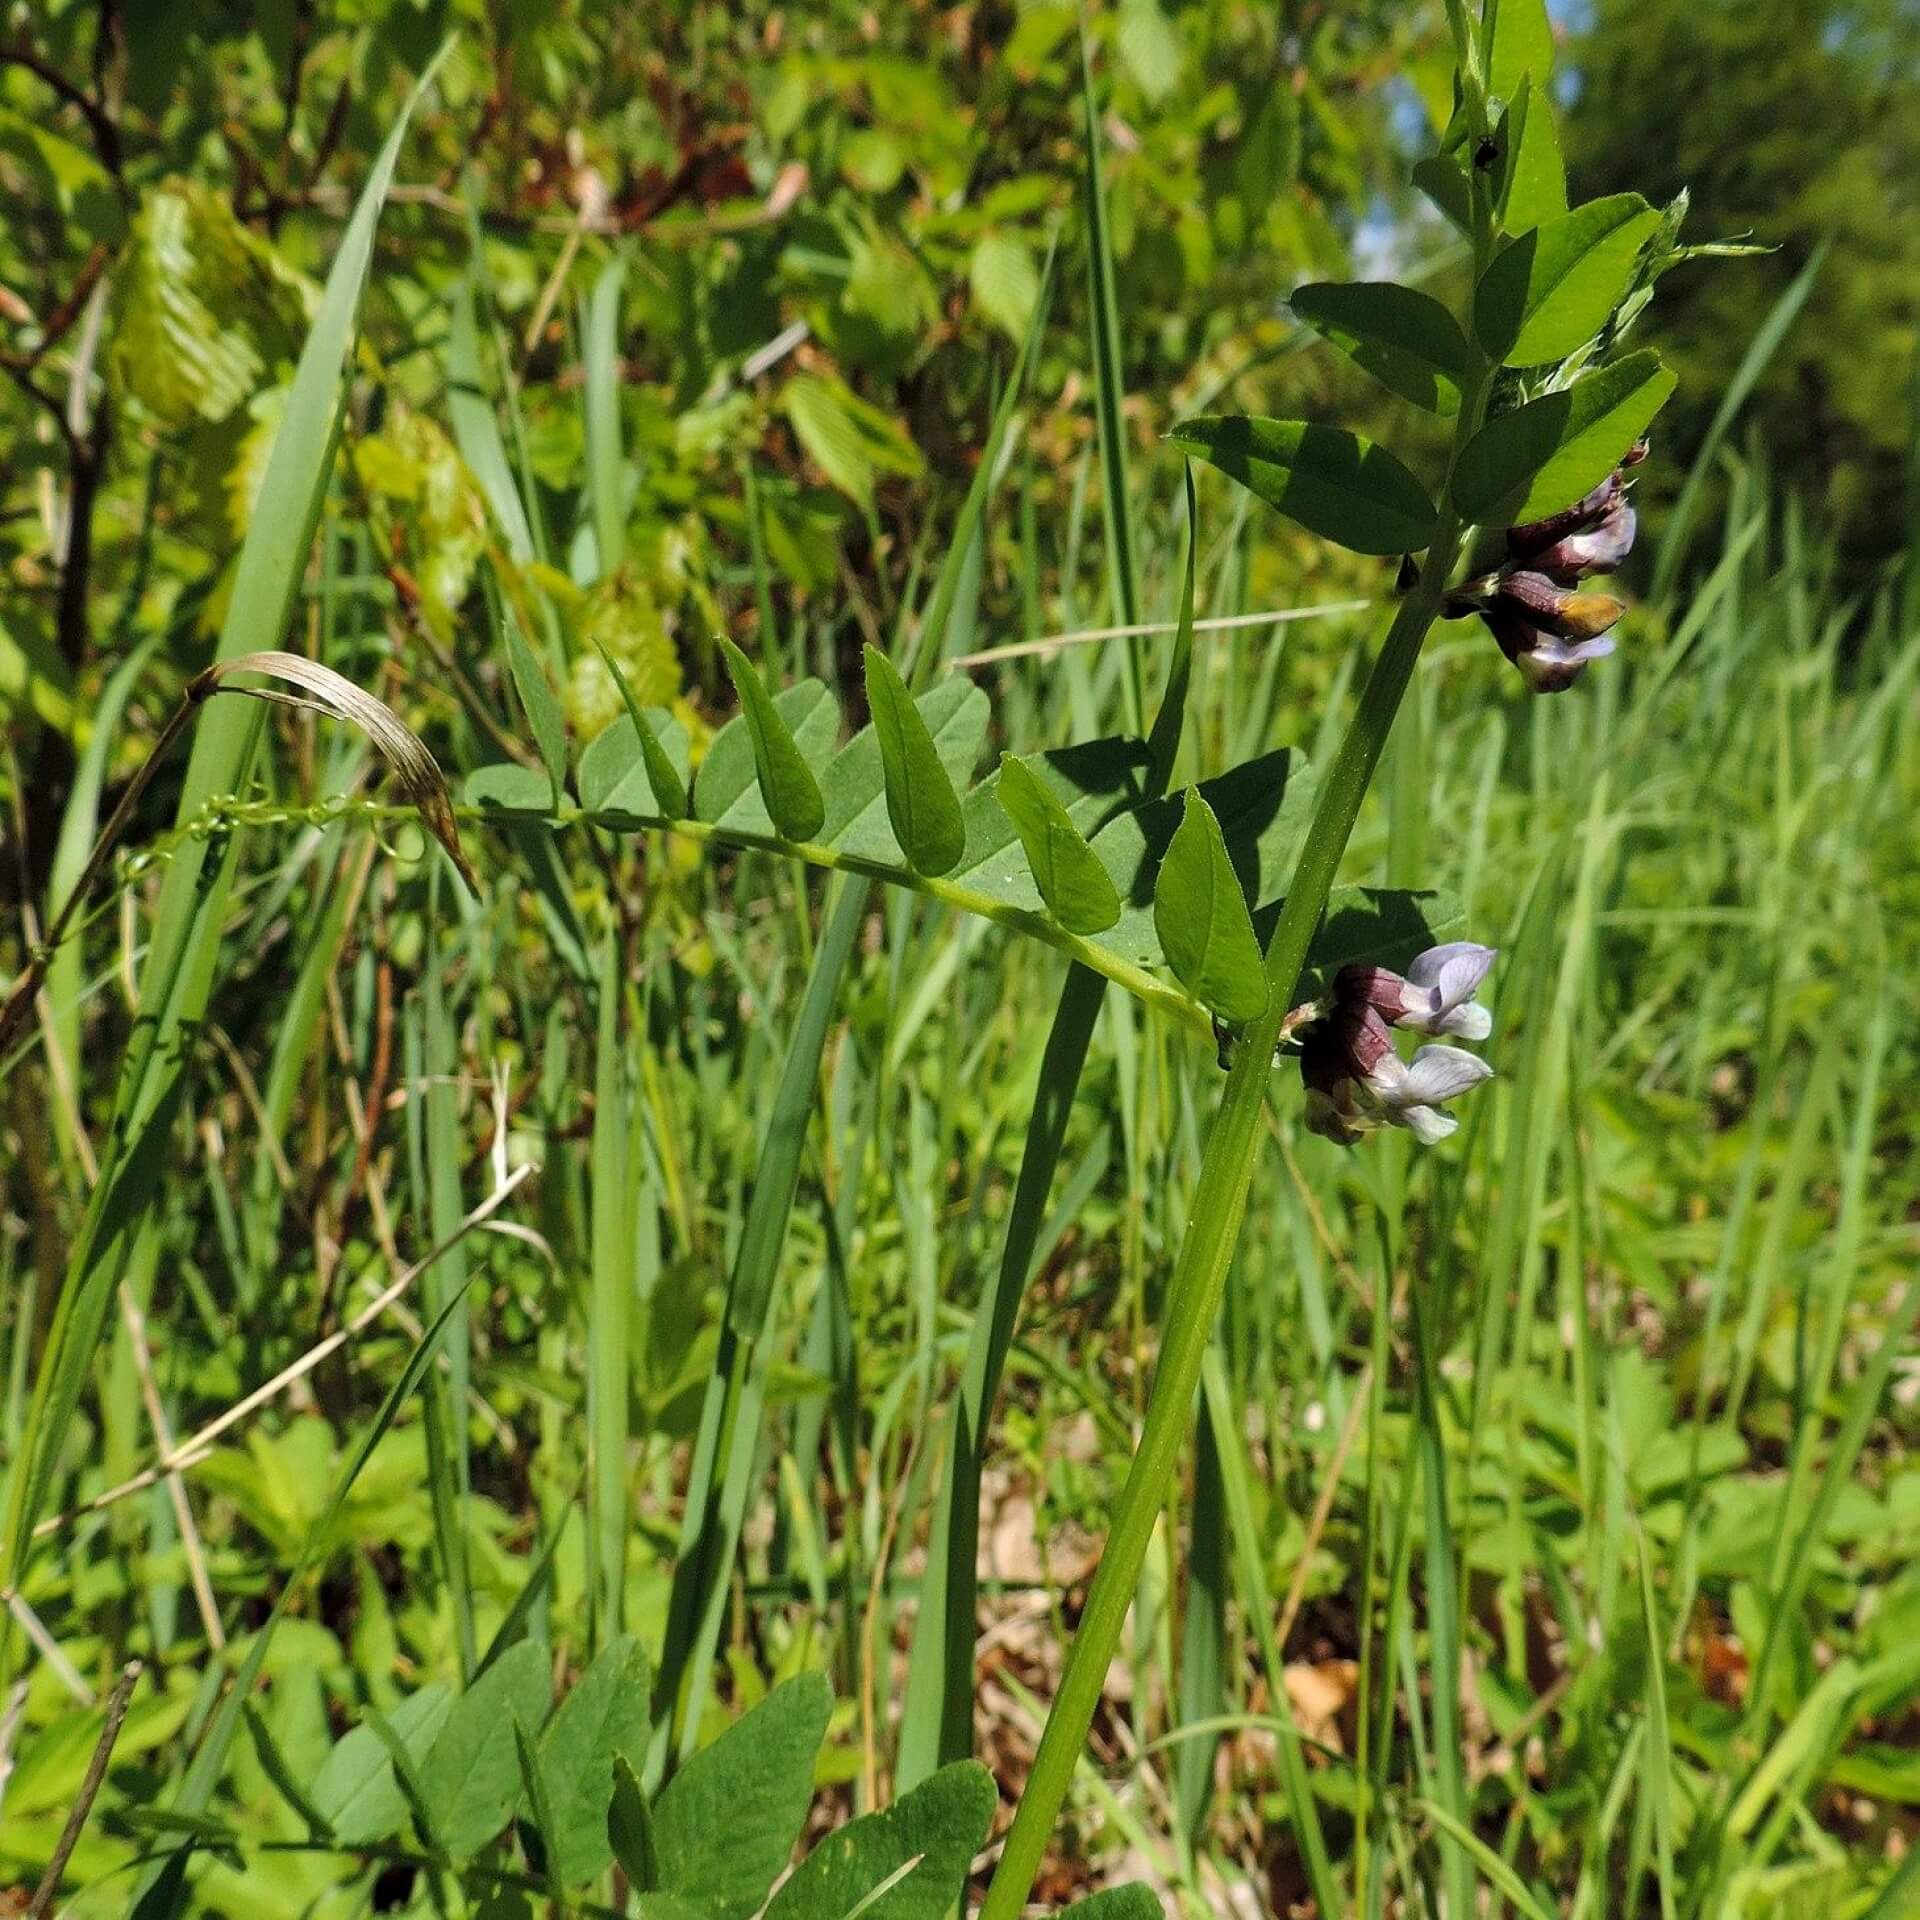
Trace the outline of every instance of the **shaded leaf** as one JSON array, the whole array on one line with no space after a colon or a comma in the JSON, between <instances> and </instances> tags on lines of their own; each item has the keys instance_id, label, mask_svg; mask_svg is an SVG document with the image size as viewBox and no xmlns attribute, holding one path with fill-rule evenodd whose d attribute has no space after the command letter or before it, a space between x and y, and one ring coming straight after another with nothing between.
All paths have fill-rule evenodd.
<instances>
[{"instance_id":1,"label":"shaded leaf","mask_svg":"<svg viewBox=\"0 0 1920 1920\"><path fill-rule=\"evenodd\" d=\"M859 1908L862 1920L942 1920L961 1895L971 1861L985 1839L997 1798L990 1774L976 1762L962 1761L941 1769L889 1808L861 1817L823 1839L785 1882L767 1908L766 1920L842 1920Z\"/></svg>"},{"instance_id":2,"label":"shaded leaf","mask_svg":"<svg viewBox=\"0 0 1920 1920\"><path fill-rule=\"evenodd\" d=\"M314 1777L309 1795L313 1807L338 1841L349 1846L377 1844L399 1831L407 1818L407 1803L387 1748L372 1727L363 1724L350 1730L330 1751ZM424 1757L450 1713L452 1702L446 1685L435 1682L402 1700L387 1719L388 1726L415 1758Z\"/></svg>"},{"instance_id":3,"label":"shaded leaf","mask_svg":"<svg viewBox=\"0 0 1920 1920\"><path fill-rule=\"evenodd\" d=\"M943 765L928 727L891 660L870 644L865 650L865 682L882 764L887 811L896 841L909 863L921 874L944 874L958 862L965 845L965 830L958 795Z\"/></svg>"},{"instance_id":4,"label":"shaded leaf","mask_svg":"<svg viewBox=\"0 0 1920 1920\"><path fill-rule=\"evenodd\" d=\"M1491 262L1475 291L1474 324L1482 348L1492 357L1520 367L1563 359L1596 335L1628 289L1640 249L1657 228L1660 218L1639 194L1625 193L1590 202L1513 239Z\"/></svg>"},{"instance_id":5,"label":"shaded leaf","mask_svg":"<svg viewBox=\"0 0 1920 1920\"><path fill-rule=\"evenodd\" d=\"M1114 883L1057 797L1026 762L1010 754L1002 758L998 798L1014 824L1041 897L1056 920L1070 933L1092 934L1111 926L1119 918L1120 902Z\"/></svg>"},{"instance_id":6,"label":"shaded leaf","mask_svg":"<svg viewBox=\"0 0 1920 1920\"><path fill-rule=\"evenodd\" d=\"M547 1651L539 1642L521 1641L501 1655L455 1702L417 1770L419 1788L439 1843L456 1859L468 1858L490 1843L508 1823L521 1794L520 1772L511 1731L514 1720L536 1729L543 1723L552 1697Z\"/></svg>"},{"instance_id":7,"label":"shaded leaf","mask_svg":"<svg viewBox=\"0 0 1920 1920\"><path fill-rule=\"evenodd\" d=\"M653 1839L660 1891L693 1899L722 1920L746 1920L760 1908L775 1880L789 1862L812 1800L814 1758L824 1737L832 1702L825 1676L813 1672L789 1680L685 1762L668 1783L653 1810Z\"/></svg>"},{"instance_id":8,"label":"shaded leaf","mask_svg":"<svg viewBox=\"0 0 1920 1920\"><path fill-rule=\"evenodd\" d=\"M1411 171L1412 182L1462 234L1470 233L1472 224L1471 189L1467 176L1457 161L1448 153L1427 156L1416 162Z\"/></svg>"},{"instance_id":9,"label":"shaded leaf","mask_svg":"<svg viewBox=\"0 0 1920 1920\"><path fill-rule=\"evenodd\" d=\"M614 1785L608 1813L608 1837L616 1860L636 1893L649 1894L658 1887L659 1866L653 1838L652 1814L634 1769L625 1754L616 1754L614 1762Z\"/></svg>"},{"instance_id":10,"label":"shaded leaf","mask_svg":"<svg viewBox=\"0 0 1920 1920\"><path fill-rule=\"evenodd\" d=\"M637 1641L624 1635L609 1641L554 1712L537 1746L538 1769L549 1811L541 1822L549 1831L555 1874L562 1885L577 1886L605 1869L613 1859L606 1820L613 1791L613 1765L616 1754L644 1753L650 1729L650 1671L647 1656Z\"/></svg>"},{"instance_id":11,"label":"shaded leaf","mask_svg":"<svg viewBox=\"0 0 1920 1920\"><path fill-rule=\"evenodd\" d=\"M1155 887L1155 920L1162 947L1174 974L1201 1003L1235 1026L1255 1019L1265 1010L1269 996L1262 952L1216 816L1195 788L1186 790L1183 818L1162 861Z\"/></svg>"},{"instance_id":12,"label":"shaded leaf","mask_svg":"<svg viewBox=\"0 0 1920 1920\"><path fill-rule=\"evenodd\" d=\"M1651 351L1641 351L1609 364L1565 391L1544 396L1490 422L1462 449L1452 481L1454 502L1464 519L1483 525L1504 527L1541 518L1580 498L1612 470L1674 390L1675 377Z\"/></svg>"},{"instance_id":13,"label":"shaded leaf","mask_svg":"<svg viewBox=\"0 0 1920 1920\"><path fill-rule=\"evenodd\" d=\"M1358 552L1383 555L1422 550L1432 536L1436 510L1419 481L1388 451L1349 431L1302 422L1243 416L1205 416L1180 423L1168 437L1246 486L1258 497L1321 536Z\"/></svg>"},{"instance_id":14,"label":"shaded leaf","mask_svg":"<svg viewBox=\"0 0 1920 1920\"><path fill-rule=\"evenodd\" d=\"M1431 296L1393 282L1315 283L1297 289L1289 302L1297 315L1391 390L1422 407L1449 417L1457 412L1469 357L1469 346L1452 312Z\"/></svg>"}]
</instances>

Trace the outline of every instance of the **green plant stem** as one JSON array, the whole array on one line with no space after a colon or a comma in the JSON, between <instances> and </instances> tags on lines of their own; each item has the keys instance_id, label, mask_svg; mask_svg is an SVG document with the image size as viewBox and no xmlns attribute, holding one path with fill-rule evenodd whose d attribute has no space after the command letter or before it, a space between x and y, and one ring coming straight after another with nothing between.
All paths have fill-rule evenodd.
<instances>
[{"instance_id":1,"label":"green plant stem","mask_svg":"<svg viewBox=\"0 0 1920 1920\"><path fill-rule=\"evenodd\" d=\"M1293 880L1265 955L1268 1007L1240 1033L1217 1117L1207 1140L1186 1233L1172 1280L1159 1360L1140 1439L1036 1755L979 1920L1017 1920L1036 1876L1087 1736L1190 1421L1196 1391L1239 1233L1258 1148L1261 1110L1277 1040L1361 806L1461 549L1465 529L1451 505L1444 508L1418 580L1394 617L1345 737L1323 784ZM1476 361L1456 426L1455 455L1480 422L1489 369ZM1485 258L1487 225L1477 219L1477 255Z\"/></svg>"},{"instance_id":2,"label":"green plant stem","mask_svg":"<svg viewBox=\"0 0 1920 1920\"><path fill-rule=\"evenodd\" d=\"M1450 513L1436 538L1421 580L1397 612L1345 740L1325 782L1297 870L1266 955L1269 1007L1241 1034L1218 1115L1208 1139L1188 1226L1172 1282L1165 1330L1144 1428L1031 1771L980 1919L1015 1920L1032 1885L1096 1709L1154 1527L1189 1424L1194 1394L1236 1244L1258 1144L1260 1114L1277 1037L1355 821L1458 551L1461 528Z\"/></svg>"}]
</instances>

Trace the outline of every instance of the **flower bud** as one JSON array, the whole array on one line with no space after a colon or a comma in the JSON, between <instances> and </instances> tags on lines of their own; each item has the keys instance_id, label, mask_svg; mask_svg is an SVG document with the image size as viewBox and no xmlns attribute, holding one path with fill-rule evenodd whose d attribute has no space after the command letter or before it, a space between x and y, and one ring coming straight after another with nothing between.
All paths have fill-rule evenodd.
<instances>
[{"instance_id":1,"label":"flower bud","mask_svg":"<svg viewBox=\"0 0 1920 1920\"><path fill-rule=\"evenodd\" d=\"M1623 602L1612 595L1581 593L1560 585L1543 573L1518 569L1503 576L1495 600L1495 607L1505 606L1533 626L1559 639L1588 640L1596 638L1615 624L1626 610Z\"/></svg>"},{"instance_id":2,"label":"flower bud","mask_svg":"<svg viewBox=\"0 0 1920 1920\"><path fill-rule=\"evenodd\" d=\"M1541 520L1510 528L1507 533L1508 550L1515 558L1524 560L1547 549L1566 537L1584 532L1600 520L1622 488L1621 475L1616 469L1578 501Z\"/></svg>"},{"instance_id":3,"label":"flower bud","mask_svg":"<svg viewBox=\"0 0 1920 1920\"><path fill-rule=\"evenodd\" d=\"M1610 636L1571 642L1543 632L1509 608L1497 605L1487 613L1488 623L1507 658L1519 669L1532 691L1539 693L1563 692L1577 680L1587 663L1611 655L1615 646Z\"/></svg>"},{"instance_id":4,"label":"flower bud","mask_svg":"<svg viewBox=\"0 0 1920 1920\"><path fill-rule=\"evenodd\" d=\"M1569 586L1588 573L1612 573L1625 561L1633 546L1637 530L1637 516L1623 493L1618 495L1590 530L1568 536L1532 557L1529 566Z\"/></svg>"}]
</instances>

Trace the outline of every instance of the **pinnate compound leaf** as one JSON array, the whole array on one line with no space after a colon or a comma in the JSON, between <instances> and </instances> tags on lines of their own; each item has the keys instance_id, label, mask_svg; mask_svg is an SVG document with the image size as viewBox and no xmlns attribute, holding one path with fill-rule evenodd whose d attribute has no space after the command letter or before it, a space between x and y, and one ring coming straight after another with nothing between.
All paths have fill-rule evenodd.
<instances>
[{"instance_id":1,"label":"pinnate compound leaf","mask_svg":"<svg viewBox=\"0 0 1920 1920\"><path fill-rule=\"evenodd\" d=\"M1431 541L1436 511L1420 482L1387 450L1349 431L1304 422L1244 416L1204 416L1179 423L1169 438L1249 488L1254 494L1320 536L1362 554L1387 555L1420 550Z\"/></svg>"},{"instance_id":2,"label":"pinnate compound leaf","mask_svg":"<svg viewBox=\"0 0 1920 1920\"><path fill-rule=\"evenodd\" d=\"M871 644L865 648L865 682L882 764L887 811L896 841L911 866L921 874L941 875L955 867L965 847L965 829L959 800L928 727L893 663Z\"/></svg>"},{"instance_id":3,"label":"pinnate compound leaf","mask_svg":"<svg viewBox=\"0 0 1920 1920\"><path fill-rule=\"evenodd\" d=\"M742 703L764 804L778 834L791 841L809 841L818 833L825 819L825 805L818 782L757 670L733 642L721 635L718 642Z\"/></svg>"},{"instance_id":4,"label":"pinnate compound leaf","mask_svg":"<svg viewBox=\"0 0 1920 1920\"><path fill-rule=\"evenodd\" d=\"M1538 365L1564 358L1597 334L1629 287L1639 251L1659 226L1659 216L1639 194L1623 193L1586 203L1515 238L1496 256L1481 279L1475 295L1475 327L1481 346L1490 356L1516 366Z\"/></svg>"},{"instance_id":5,"label":"pinnate compound leaf","mask_svg":"<svg viewBox=\"0 0 1920 1920\"><path fill-rule=\"evenodd\" d=\"M536 1759L548 1812L543 1821L553 1856L549 1864L561 1885L576 1886L602 1872L613 1859L607 1828L615 1755L644 1753L650 1730L650 1670L645 1650L629 1635L609 1641L557 1708L539 1741Z\"/></svg>"},{"instance_id":6,"label":"pinnate compound leaf","mask_svg":"<svg viewBox=\"0 0 1920 1920\"><path fill-rule=\"evenodd\" d=\"M1066 931L1082 935L1095 934L1113 925L1120 915L1120 899L1114 883L1059 799L1024 760L1010 754L1003 756L998 791L999 802L1015 826L1034 880L1048 910Z\"/></svg>"},{"instance_id":7,"label":"pinnate compound leaf","mask_svg":"<svg viewBox=\"0 0 1920 1920\"><path fill-rule=\"evenodd\" d=\"M750 1920L791 1858L812 1798L814 1758L825 1735L832 1701L825 1676L812 1672L787 1681L683 1765L666 1786L653 1810L653 1844L659 1891L692 1899L721 1920Z\"/></svg>"},{"instance_id":8,"label":"pinnate compound leaf","mask_svg":"<svg viewBox=\"0 0 1920 1920\"><path fill-rule=\"evenodd\" d=\"M521 1641L501 1655L456 1701L417 1770L419 1788L433 1828L442 1845L456 1860L471 1857L496 1838L509 1820L521 1795L521 1778L511 1730L514 1719L537 1730L545 1718L552 1697L546 1650L534 1641Z\"/></svg>"},{"instance_id":9,"label":"pinnate compound leaf","mask_svg":"<svg viewBox=\"0 0 1920 1920\"><path fill-rule=\"evenodd\" d=\"M1202 1004L1233 1025L1245 1024L1265 1011L1269 995L1260 945L1216 815L1195 788L1188 788L1182 820L1162 861L1155 887L1155 922L1162 948L1176 977Z\"/></svg>"},{"instance_id":10,"label":"pinnate compound leaf","mask_svg":"<svg viewBox=\"0 0 1920 1920\"><path fill-rule=\"evenodd\" d=\"M1291 295L1292 310L1306 323L1398 395L1447 417L1456 414L1469 357L1468 344L1452 312L1431 296L1393 282L1311 283Z\"/></svg>"},{"instance_id":11,"label":"pinnate compound leaf","mask_svg":"<svg viewBox=\"0 0 1920 1920\"><path fill-rule=\"evenodd\" d=\"M977 1762L963 1761L944 1767L888 1808L859 1818L824 1838L782 1886L767 1908L766 1920L842 1920L859 1909L861 1920L942 1920L961 1895L972 1859L985 1840L997 1798L991 1777Z\"/></svg>"},{"instance_id":12,"label":"pinnate compound leaf","mask_svg":"<svg viewBox=\"0 0 1920 1920\"><path fill-rule=\"evenodd\" d=\"M1544 396L1490 422L1461 451L1452 482L1454 501L1463 518L1481 525L1503 527L1538 519L1570 504L1594 487L1615 467L1673 391L1676 376L1648 349L1615 361L1562 392Z\"/></svg>"}]
</instances>

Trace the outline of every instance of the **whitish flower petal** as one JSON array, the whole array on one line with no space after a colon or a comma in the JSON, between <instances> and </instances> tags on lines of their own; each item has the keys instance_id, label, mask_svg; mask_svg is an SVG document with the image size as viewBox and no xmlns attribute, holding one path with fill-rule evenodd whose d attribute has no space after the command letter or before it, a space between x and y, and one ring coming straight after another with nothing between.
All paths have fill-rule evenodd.
<instances>
[{"instance_id":1,"label":"whitish flower petal","mask_svg":"<svg viewBox=\"0 0 1920 1920\"><path fill-rule=\"evenodd\" d=\"M1402 1106L1435 1103L1456 1097L1490 1077L1493 1069L1481 1058L1458 1047L1431 1045L1420 1048L1405 1072L1391 1104Z\"/></svg>"},{"instance_id":2,"label":"whitish flower petal","mask_svg":"<svg viewBox=\"0 0 1920 1920\"><path fill-rule=\"evenodd\" d=\"M1492 1031L1493 1022L1490 1011L1473 1000L1450 1009L1431 1021L1426 1030L1469 1040L1484 1040Z\"/></svg>"},{"instance_id":3,"label":"whitish flower petal","mask_svg":"<svg viewBox=\"0 0 1920 1920\"><path fill-rule=\"evenodd\" d=\"M1444 1012L1472 998L1497 956L1497 950L1473 942L1459 941L1439 945L1422 953L1409 966L1407 979L1422 987L1436 990L1439 996L1438 1010Z\"/></svg>"},{"instance_id":4,"label":"whitish flower petal","mask_svg":"<svg viewBox=\"0 0 1920 1920\"><path fill-rule=\"evenodd\" d=\"M1434 1107L1423 1105L1415 1105L1403 1109L1394 1116L1396 1123L1406 1127L1423 1145L1434 1145L1456 1131L1459 1123L1456 1118Z\"/></svg>"}]
</instances>

